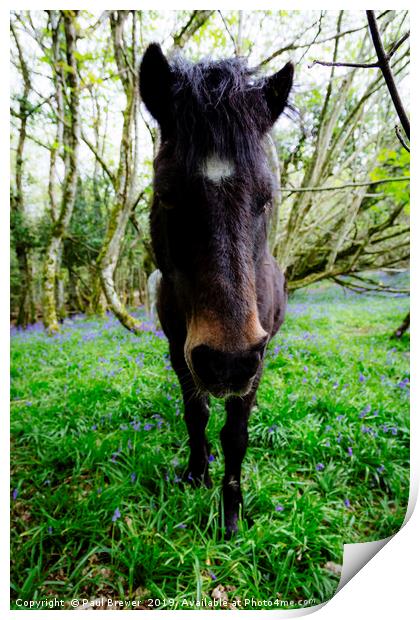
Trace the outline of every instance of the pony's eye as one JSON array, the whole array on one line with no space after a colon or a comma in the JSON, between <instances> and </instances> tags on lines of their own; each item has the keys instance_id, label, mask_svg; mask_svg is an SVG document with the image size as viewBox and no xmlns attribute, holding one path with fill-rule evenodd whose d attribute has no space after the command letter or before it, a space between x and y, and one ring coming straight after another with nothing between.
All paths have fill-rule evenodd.
<instances>
[{"instance_id":1,"label":"pony's eye","mask_svg":"<svg viewBox=\"0 0 420 620\"><path fill-rule=\"evenodd\" d=\"M174 202L169 196L157 194L157 197L159 201L159 205L166 210L170 210L174 208Z\"/></svg>"},{"instance_id":2,"label":"pony's eye","mask_svg":"<svg viewBox=\"0 0 420 620\"><path fill-rule=\"evenodd\" d=\"M258 214L266 213L270 210L271 206L271 197L267 196L261 196L257 198L256 203L256 210Z\"/></svg>"}]
</instances>

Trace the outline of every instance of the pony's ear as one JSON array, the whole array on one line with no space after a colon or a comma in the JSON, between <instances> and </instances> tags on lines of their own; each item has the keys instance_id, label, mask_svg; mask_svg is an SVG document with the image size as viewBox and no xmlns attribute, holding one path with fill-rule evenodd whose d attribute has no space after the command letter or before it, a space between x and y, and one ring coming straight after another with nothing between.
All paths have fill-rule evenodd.
<instances>
[{"instance_id":1,"label":"pony's ear","mask_svg":"<svg viewBox=\"0 0 420 620\"><path fill-rule=\"evenodd\" d=\"M264 86L264 92L270 116L271 123L274 124L286 106L289 94L293 83L294 67L292 63L288 62L281 70L266 79Z\"/></svg>"},{"instance_id":2,"label":"pony's ear","mask_svg":"<svg viewBox=\"0 0 420 620\"><path fill-rule=\"evenodd\" d=\"M170 112L172 75L170 66L158 43L151 43L145 51L140 67L140 93L143 101L152 116L162 125L168 118Z\"/></svg>"}]
</instances>

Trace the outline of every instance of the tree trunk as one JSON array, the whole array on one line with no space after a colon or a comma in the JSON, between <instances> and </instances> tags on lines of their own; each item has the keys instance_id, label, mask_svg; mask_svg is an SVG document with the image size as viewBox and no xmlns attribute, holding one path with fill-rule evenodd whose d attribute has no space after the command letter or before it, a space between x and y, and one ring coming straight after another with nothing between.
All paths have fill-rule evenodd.
<instances>
[{"instance_id":1,"label":"tree trunk","mask_svg":"<svg viewBox=\"0 0 420 620\"><path fill-rule=\"evenodd\" d=\"M49 333L57 332L59 328L56 300L56 278L60 270L62 245L72 214L75 200L78 174L78 153L80 136L79 87L76 56L76 32L74 11L62 11L63 16L66 47L66 61L69 69L66 73L65 86L68 93L68 106L67 115L69 119L64 136L64 143L65 175L59 215L52 228L51 235L46 252L43 276L43 318L45 327Z\"/></svg>"},{"instance_id":2,"label":"tree trunk","mask_svg":"<svg viewBox=\"0 0 420 620\"><path fill-rule=\"evenodd\" d=\"M23 188L24 158L24 150L27 134L27 123L29 115L29 103L28 99L31 89L30 75L17 33L11 22L11 31L17 47L24 88L22 96L20 100L18 116L20 123L16 153L15 186L15 191L11 199L12 220L11 227L15 235L15 247L20 275L20 288L17 326L24 327L35 322L36 318L32 256L31 248L27 242L27 232L25 228L25 214Z\"/></svg>"}]
</instances>

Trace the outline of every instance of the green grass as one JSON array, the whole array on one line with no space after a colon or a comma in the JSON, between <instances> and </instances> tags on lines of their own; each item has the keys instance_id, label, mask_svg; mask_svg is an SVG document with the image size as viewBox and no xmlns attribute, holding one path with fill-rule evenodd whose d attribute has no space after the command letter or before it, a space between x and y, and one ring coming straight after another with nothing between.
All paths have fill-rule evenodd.
<instances>
[{"instance_id":1,"label":"green grass","mask_svg":"<svg viewBox=\"0 0 420 620\"><path fill-rule=\"evenodd\" d=\"M12 488L12 608L16 599L111 597L142 600L144 605L172 609L186 609L197 599L209 600L214 588L227 587L229 601L242 600L242 608L253 608L245 599L293 601L310 600L317 603L332 597L339 579L324 566L329 560L341 564L344 543L376 540L396 532L404 520L409 486L408 339L406 334L400 342L388 338L408 309L407 298L349 295L329 285L298 293L290 302L286 323L270 346L256 407L250 419L250 443L242 471L246 517L237 536L227 543L220 536L218 525L223 458L218 435L224 421L223 402L214 400L208 432L215 460L210 465L214 489L182 487L178 481L187 460L187 438L183 420L179 386L167 360L167 341L158 334L147 332L135 338L110 318L104 320L79 318L65 325L60 336L48 337L39 329L12 334L11 478Z\"/></svg>"}]
</instances>

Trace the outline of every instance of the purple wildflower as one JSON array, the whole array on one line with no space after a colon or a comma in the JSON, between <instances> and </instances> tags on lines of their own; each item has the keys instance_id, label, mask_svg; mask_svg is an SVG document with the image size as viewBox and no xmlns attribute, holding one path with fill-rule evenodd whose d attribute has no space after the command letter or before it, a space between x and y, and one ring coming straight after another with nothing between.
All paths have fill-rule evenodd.
<instances>
[{"instance_id":1,"label":"purple wildflower","mask_svg":"<svg viewBox=\"0 0 420 620\"><path fill-rule=\"evenodd\" d=\"M209 571L209 574L212 580L216 580L217 578L215 574L211 571Z\"/></svg>"},{"instance_id":2,"label":"purple wildflower","mask_svg":"<svg viewBox=\"0 0 420 620\"><path fill-rule=\"evenodd\" d=\"M214 455L212 454L210 454L208 458L208 461L209 463L214 461L215 459Z\"/></svg>"},{"instance_id":3,"label":"purple wildflower","mask_svg":"<svg viewBox=\"0 0 420 620\"><path fill-rule=\"evenodd\" d=\"M280 504L278 504L277 506L276 504L275 510L276 512L280 512L284 511L284 506Z\"/></svg>"},{"instance_id":4,"label":"purple wildflower","mask_svg":"<svg viewBox=\"0 0 420 620\"><path fill-rule=\"evenodd\" d=\"M116 522L121 516L121 514L119 508L116 508L112 517L112 522Z\"/></svg>"},{"instance_id":5,"label":"purple wildflower","mask_svg":"<svg viewBox=\"0 0 420 620\"><path fill-rule=\"evenodd\" d=\"M341 415L336 416L337 421L342 421L340 420L344 419L345 416L343 414L339 414Z\"/></svg>"},{"instance_id":6,"label":"purple wildflower","mask_svg":"<svg viewBox=\"0 0 420 620\"><path fill-rule=\"evenodd\" d=\"M327 447L330 447L330 442L331 441L327 440L324 445Z\"/></svg>"},{"instance_id":7,"label":"purple wildflower","mask_svg":"<svg viewBox=\"0 0 420 620\"><path fill-rule=\"evenodd\" d=\"M348 447L347 451L350 456L354 455L353 454L353 449L350 447Z\"/></svg>"},{"instance_id":8,"label":"purple wildflower","mask_svg":"<svg viewBox=\"0 0 420 620\"><path fill-rule=\"evenodd\" d=\"M377 466L377 471L378 473L382 473L385 469L385 467L383 464L381 465L378 467Z\"/></svg>"},{"instance_id":9,"label":"purple wildflower","mask_svg":"<svg viewBox=\"0 0 420 620\"><path fill-rule=\"evenodd\" d=\"M350 505L350 500L346 498L345 500L344 498L344 504L346 508L350 508L351 504Z\"/></svg>"},{"instance_id":10,"label":"purple wildflower","mask_svg":"<svg viewBox=\"0 0 420 620\"><path fill-rule=\"evenodd\" d=\"M154 425L149 423L148 423L144 425L144 430L147 431L151 430L152 429Z\"/></svg>"},{"instance_id":11,"label":"purple wildflower","mask_svg":"<svg viewBox=\"0 0 420 620\"><path fill-rule=\"evenodd\" d=\"M17 499L19 492L18 488L15 488L13 491L12 497L14 501Z\"/></svg>"},{"instance_id":12,"label":"purple wildflower","mask_svg":"<svg viewBox=\"0 0 420 620\"><path fill-rule=\"evenodd\" d=\"M359 379L358 379L360 383L362 383L366 381L366 377L361 373L359 376Z\"/></svg>"},{"instance_id":13,"label":"purple wildflower","mask_svg":"<svg viewBox=\"0 0 420 620\"><path fill-rule=\"evenodd\" d=\"M102 487L99 487L97 490L97 494L100 495L102 492Z\"/></svg>"},{"instance_id":14,"label":"purple wildflower","mask_svg":"<svg viewBox=\"0 0 420 620\"><path fill-rule=\"evenodd\" d=\"M316 470L319 471L323 471L321 470L325 469L325 465L323 463L319 463L317 464L316 465Z\"/></svg>"},{"instance_id":15,"label":"purple wildflower","mask_svg":"<svg viewBox=\"0 0 420 620\"><path fill-rule=\"evenodd\" d=\"M186 524L182 523L180 525L179 523L176 527L180 529L186 529L187 525L186 527Z\"/></svg>"},{"instance_id":16,"label":"purple wildflower","mask_svg":"<svg viewBox=\"0 0 420 620\"><path fill-rule=\"evenodd\" d=\"M134 483L136 479L137 475L136 477L136 473L132 472L134 473L131 473L130 478L132 483Z\"/></svg>"},{"instance_id":17,"label":"purple wildflower","mask_svg":"<svg viewBox=\"0 0 420 620\"><path fill-rule=\"evenodd\" d=\"M303 371L306 372L308 372L308 368L305 364L303 367Z\"/></svg>"},{"instance_id":18,"label":"purple wildflower","mask_svg":"<svg viewBox=\"0 0 420 620\"><path fill-rule=\"evenodd\" d=\"M96 429L97 431L97 425L95 424L91 426L91 430L95 431Z\"/></svg>"},{"instance_id":19,"label":"purple wildflower","mask_svg":"<svg viewBox=\"0 0 420 620\"><path fill-rule=\"evenodd\" d=\"M50 525L48 528L48 533L51 534L52 532L52 528Z\"/></svg>"}]
</instances>

